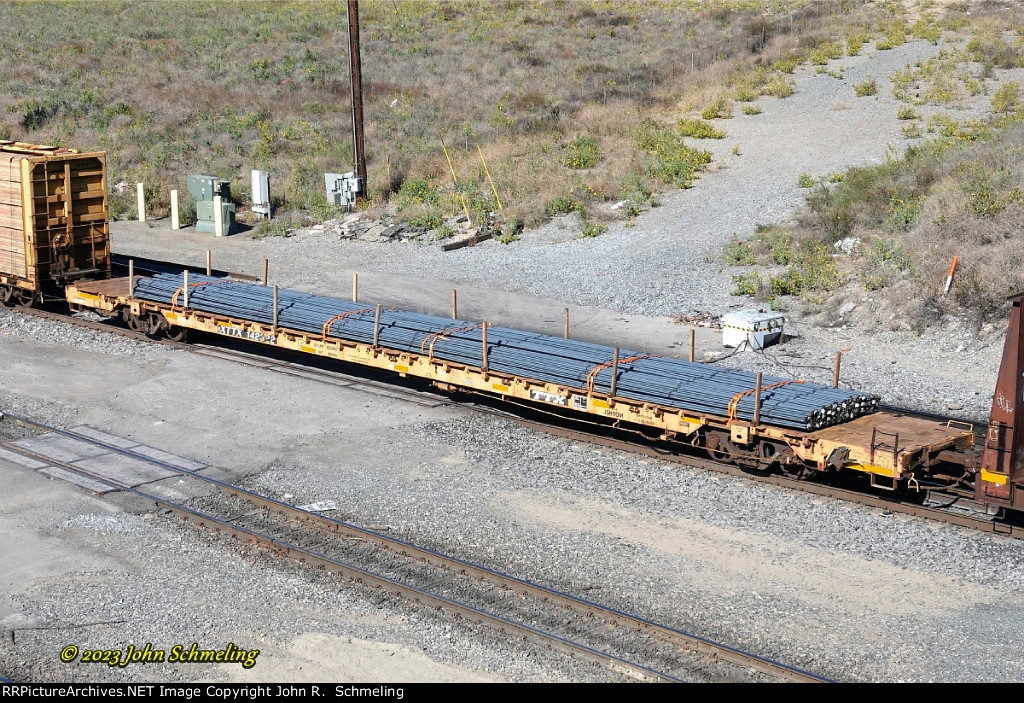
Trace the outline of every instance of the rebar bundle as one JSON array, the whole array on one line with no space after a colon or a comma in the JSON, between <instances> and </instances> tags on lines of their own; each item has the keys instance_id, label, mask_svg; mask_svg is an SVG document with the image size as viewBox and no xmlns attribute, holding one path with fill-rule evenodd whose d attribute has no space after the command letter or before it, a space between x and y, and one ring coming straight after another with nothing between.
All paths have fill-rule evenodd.
<instances>
[{"instance_id":1,"label":"rebar bundle","mask_svg":"<svg viewBox=\"0 0 1024 703\"><path fill-rule=\"evenodd\" d=\"M486 329L488 369L492 372L556 384L576 396L611 395L613 369L615 372L615 397L688 411L750 421L754 418L755 377L753 373L620 349L618 365L613 368L614 351L611 347L490 325ZM878 398L869 394L777 377L763 377L760 410L761 423L800 430L812 430L845 422L877 409ZM484 364L482 324L387 308L381 310L376 342L383 348L428 356L433 359L480 368ZM279 328L367 344L374 344L376 306L282 289L278 294L277 324ZM192 310L269 325L274 324L273 291L269 287L225 279L194 275L189 280L188 307ZM159 274L137 280L134 293L137 298L183 307L182 275Z\"/></svg>"}]
</instances>

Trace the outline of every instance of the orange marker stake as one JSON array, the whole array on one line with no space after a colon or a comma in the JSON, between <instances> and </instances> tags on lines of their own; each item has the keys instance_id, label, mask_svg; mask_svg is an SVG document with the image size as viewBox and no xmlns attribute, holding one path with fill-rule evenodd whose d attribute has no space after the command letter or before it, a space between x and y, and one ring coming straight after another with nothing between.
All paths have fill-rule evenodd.
<instances>
[{"instance_id":1,"label":"orange marker stake","mask_svg":"<svg viewBox=\"0 0 1024 703\"><path fill-rule=\"evenodd\" d=\"M947 296L950 288L957 265L958 261L958 256L954 256L951 265L944 288L943 297Z\"/></svg>"}]
</instances>

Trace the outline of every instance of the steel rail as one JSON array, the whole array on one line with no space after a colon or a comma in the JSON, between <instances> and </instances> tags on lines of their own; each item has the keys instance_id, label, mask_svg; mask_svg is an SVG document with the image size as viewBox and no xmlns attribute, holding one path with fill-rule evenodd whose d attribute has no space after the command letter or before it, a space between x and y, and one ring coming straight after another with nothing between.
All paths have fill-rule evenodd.
<instances>
[{"instance_id":1,"label":"steel rail","mask_svg":"<svg viewBox=\"0 0 1024 703\"><path fill-rule=\"evenodd\" d=\"M412 602L447 610L454 619L466 619L476 624L487 625L498 634L507 633L522 641L529 641L613 670L636 680L648 682L682 682L677 677L657 671L525 624L512 621L500 616L409 584L404 584L380 574L260 532L147 492L41 453L7 444L6 449L103 483L118 491L122 491L153 502L156 507L205 529L211 529L262 547L276 554L346 578L354 584L364 584ZM5 416L26 424L92 443L134 458L145 459L156 465L167 467L219 485L224 491L231 488L228 484L87 437L15 416L7 414ZM394 539L396 545L406 544Z\"/></svg>"},{"instance_id":2,"label":"steel rail","mask_svg":"<svg viewBox=\"0 0 1024 703\"><path fill-rule=\"evenodd\" d=\"M328 531L348 538L355 537L408 558L421 560L471 576L499 587L572 608L588 619L598 617L613 625L644 633L672 644L686 653L708 654L723 661L790 682L827 682L826 678L634 615L553 589L339 520L300 509L267 496L84 435L39 423L23 417L7 414L9 418L30 427L56 433L193 477L212 485L229 497L236 497L293 520L317 524ZM123 484L71 464L25 448L7 445L8 449L91 478L151 501L176 515L204 526L209 523L235 537L239 536L264 545L284 556L344 575L355 581L366 580L376 587L397 588L395 596L403 596L402 589L415 594L411 599L447 608L460 617L473 617L475 622L486 623L499 633L509 631L523 639L551 647L642 681L679 681L675 674L660 672L573 641L471 606L332 558L214 516Z\"/></svg>"}]
</instances>

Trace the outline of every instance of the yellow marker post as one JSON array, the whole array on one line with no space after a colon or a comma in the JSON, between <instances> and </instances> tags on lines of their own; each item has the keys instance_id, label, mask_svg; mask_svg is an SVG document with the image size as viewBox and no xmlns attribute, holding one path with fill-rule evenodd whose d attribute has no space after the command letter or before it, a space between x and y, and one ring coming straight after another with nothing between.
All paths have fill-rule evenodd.
<instances>
[{"instance_id":1,"label":"yellow marker post","mask_svg":"<svg viewBox=\"0 0 1024 703\"><path fill-rule=\"evenodd\" d=\"M481 149L477 143L478 152L486 174L496 200L499 210L503 211L503 207L492 179Z\"/></svg>"},{"instance_id":2,"label":"yellow marker post","mask_svg":"<svg viewBox=\"0 0 1024 703\"><path fill-rule=\"evenodd\" d=\"M463 206L465 215L466 215L468 224L472 227L472 223L465 200L458 191L458 183L456 174L452 162L442 138L441 140L442 148L451 171L456 192L456 194Z\"/></svg>"}]
</instances>

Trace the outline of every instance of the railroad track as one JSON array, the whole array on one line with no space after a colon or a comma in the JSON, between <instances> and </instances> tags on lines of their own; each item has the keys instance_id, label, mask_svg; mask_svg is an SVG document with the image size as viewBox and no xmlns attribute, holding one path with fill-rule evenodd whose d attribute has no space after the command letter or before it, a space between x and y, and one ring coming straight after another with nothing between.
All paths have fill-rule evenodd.
<instances>
[{"instance_id":1,"label":"railroad track","mask_svg":"<svg viewBox=\"0 0 1024 703\"><path fill-rule=\"evenodd\" d=\"M204 528L214 530L377 591L489 628L493 632L559 652L632 679L649 682L694 681L760 681L812 682L827 681L822 677L585 599L288 504L85 435L50 427L27 419L8 415L14 421L39 431L55 433L192 477L215 490L185 505L80 468L59 459L9 443L4 449L86 477L153 502L159 509Z\"/></svg>"},{"instance_id":2,"label":"railroad track","mask_svg":"<svg viewBox=\"0 0 1024 703\"><path fill-rule=\"evenodd\" d=\"M509 419L531 429L553 435L648 456L690 467L707 470L816 495L887 510L1019 539L1024 538L1024 525L1007 522L996 516L986 514L970 498L933 491L920 503L900 499L894 495L879 495L841 486L746 470L737 465L678 451L648 438L636 439L627 432L613 430L608 426L586 421L573 420L554 413L546 413L509 400L499 401L474 395L479 400L472 406L475 410ZM426 390L426 384L403 379L405 385L399 385L395 377L360 369L356 373L347 373L330 368L339 363L261 346L259 354L224 345L234 341L218 337L216 343L185 343L154 339L111 323L87 320L36 308L18 308L20 312L180 349L204 356L218 358L338 386L357 387L365 391L427 406L454 404L446 395ZM884 406L910 416L947 419L937 415ZM502 412L508 407L516 407L518 412Z\"/></svg>"}]
</instances>

